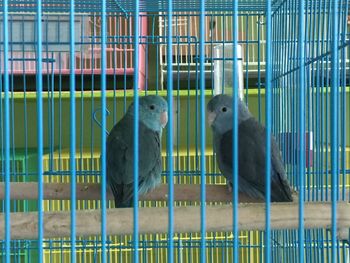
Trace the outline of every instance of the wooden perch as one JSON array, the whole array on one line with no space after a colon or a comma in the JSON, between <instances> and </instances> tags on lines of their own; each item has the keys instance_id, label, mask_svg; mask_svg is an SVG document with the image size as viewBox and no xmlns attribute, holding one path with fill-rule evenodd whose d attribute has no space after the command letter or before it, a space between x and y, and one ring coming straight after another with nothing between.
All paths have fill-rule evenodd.
<instances>
[{"instance_id":1,"label":"wooden perch","mask_svg":"<svg viewBox=\"0 0 350 263\"><path fill-rule=\"evenodd\" d=\"M139 208L139 233L166 233L168 230L168 208ZM299 223L298 208L298 204L294 203L275 203L271 205L271 229L297 229ZM38 230L38 214L35 212L22 213L11 213L11 235L12 239L36 239ZM265 230L265 204L239 204L239 220L238 225L240 230ZM190 206L186 207L174 207L174 231L178 233L199 232L201 219L199 206ZM315 228L331 228L331 203L305 203L304 225L306 229ZM107 209L107 235L131 234L133 231L133 209L129 208L125 209ZM44 236L47 238L62 237L70 237L70 211L62 212L44 212ZM206 231L232 231L232 205L223 205L221 206L206 206ZM77 236L84 236L99 235L101 230L101 210L80 210L76 212L76 232ZM344 202L340 202L337 207L337 227L344 229L350 227L350 204ZM0 238L4 240L4 214L0 214Z\"/></svg>"},{"instance_id":2,"label":"wooden perch","mask_svg":"<svg viewBox=\"0 0 350 263\"><path fill-rule=\"evenodd\" d=\"M10 200L38 200L38 184L35 182L11 182L11 193ZM69 183L44 183L44 200L69 200L71 197ZM174 184L174 197L175 201L200 201L200 185L188 184ZM76 183L76 200L100 200L101 196L101 185L98 183ZM210 185L206 185L206 202L232 202L232 194L228 192L226 185ZM139 197L140 201L168 201L168 185L161 185L149 194ZM261 200L253 199L243 194L239 194L239 203L257 203L264 202ZM5 196L4 185L3 181L0 185L0 200L4 200ZM113 195L109 188L107 190L107 200L113 200ZM298 201L298 196L296 192L293 195L294 201ZM331 194L329 189L323 191L323 195L327 190L329 198ZM319 200L321 200L321 190L318 192ZM350 196L347 189L346 193L346 197Z\"/></svg>"},{"instance_id":3,"label":"wooden perch","mask_svg":"<svg viewBox=\"0 0 350 263\"><path fill-rule=\"evenodd\" d=\"M11 200L38 200L38 184L34 182L26 183L13 182L11 185ZM70 193L70 183L44 183L44 200L69 200L71 196ZM200 201L200 185L176 184L174 187L174 193L175 201ZM99 200L101 197L101 185L97 183L77 183L76 192L76 199L81 200ZM206 185L206 201L219 202L228 202L232 201L232 194L229 193L226 185ZM144 196L140 196L140 200L147 201L168 201L168 185L161 185L152 192ZM239 195L239 202L251 203L263 202L259 200L252 199L244 195ZM4 187L4 183L0 183L0 199L3 200L5 196ZM107 199L114 200L112 193L108 187L107 194Z\"/></svg>"}]
</instances>

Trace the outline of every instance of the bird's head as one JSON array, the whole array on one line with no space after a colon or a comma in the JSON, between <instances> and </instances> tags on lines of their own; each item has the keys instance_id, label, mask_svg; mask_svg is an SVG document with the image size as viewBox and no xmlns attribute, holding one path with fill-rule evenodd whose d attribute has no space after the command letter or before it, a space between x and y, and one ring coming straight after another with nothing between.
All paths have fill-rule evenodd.
<instances>
[{"instance_id":1,"label":"bird's head","mask_svg":"<svg viewBox=\"0 0 350 263\"><path fill-rule=\"evenodd\" d=\"M168 119L168 106L167 101L163 98L159 96L153 95L147 95L149 96L140 97L139 102L139 120L149 128L153 130L161 133L163 128L166 126ZM128 113L133 115L134 109L134 103L132 103L128 109Z\"/></svg>"},{"instance_id":2,"label":"bird's head","mask_svg":"<svg viewBox=\"0 0 350 263\"><path fill-rule=\"evenodd\" d=\"M233 112L232 105L232 97L222 94L220 94L215 96L208 102L207 107L207 116L208 122L211 127L215 132L224 133L232 128L232 116ZM245 104L240 100L238 100L238 124L252 116Z\"/></svg>"}]
</instances>

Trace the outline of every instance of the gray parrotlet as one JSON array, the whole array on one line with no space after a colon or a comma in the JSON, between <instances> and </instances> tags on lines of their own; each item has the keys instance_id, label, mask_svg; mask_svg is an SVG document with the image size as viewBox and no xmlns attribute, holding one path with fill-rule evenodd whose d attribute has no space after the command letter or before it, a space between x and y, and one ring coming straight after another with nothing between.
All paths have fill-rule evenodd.
<instances>
[{"instance_id":1,"label":"gray parrotlet","mask_svg":"<svg viewBox=\"0 0 350 263\"><path fill-rule=\"evenodd\" d=\"M162 129L166 126L168 118L167 112L168 108L167 102L160 96L151 95L149 96L140 97L139 102L139 161L138 165L139 171L138 194L141 195L148 193L161 183L162 162L161 159L161 143ZM133 129L134 123L134 103L132 103L123 117L112 129L107 138L107 143L106 147L107 151L106 161L107 169L107 181L114 195L116 207L132 207L133 197L133 175L134 153L133 149L134 141L133 137L134 133Z\"/></svg>"},{"instance_id":2,"label":"gray parrotlet","mask_svg":"<svg viewBox=\"0 0 350 263\"><path fill-rule=\"evenodd\" d=\"M254 199L265 200L265 180L266 138L266 129L253 116L245 104L239 99L238 106L238 186L239 191ZM225 95L216 95L208 102L207 106L208 122L212 129L213 133L213 146L216 153L219 168L221 172L228 181L228 185L232 187L232 133L233 125L232 120L233 116L232 103L232 97ZM272 135L271 142L271 202L289 202L293 201L292 194L292 190L287 179L279 149L275 140Z\"/></svg>"}]
</instances>

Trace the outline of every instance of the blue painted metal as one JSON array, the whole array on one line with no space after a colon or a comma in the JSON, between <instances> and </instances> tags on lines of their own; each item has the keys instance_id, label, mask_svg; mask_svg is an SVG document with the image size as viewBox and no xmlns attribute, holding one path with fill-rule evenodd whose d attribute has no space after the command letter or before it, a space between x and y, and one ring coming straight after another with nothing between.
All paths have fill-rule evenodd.
<instances>
[{"instance_id":1,"label":"blue painted metal","mask_svg":"<svg viewBox=\"0 0 350 263\"><path fill-rule=\"evenodd\" d=\"M174 233L174 197L173 166L174 168L173 161L173 73L172 66L169 66L167 73L167 91L168 113L169 117L167 127L167 152L168 188L168 256L168 262L170 263L174 262L174 239L173 241ZM168 25L167 30L167 56L166 60L168 65L173 65L173 27L172 29L173 21L173 1L169 0L167 7L167 21Z\"/></svg>"},{"instance_id":2,"label":"blue painted metal","mask_svg":"<svg viewBox=\"0 0 350 263\"><path fill-rule=\"evenodd\" d=\"M260 56L261 51L261 47L262 46L258 45L257 55L258 63L257 61L258 67L257 71L257 76L258 100L258 121L261 122L261 82L261 54ZM261 34L261 27L262 25L261 18L262 20L261 16L258 16L257 29L257 36L258 42L260 42Z\"/></svg>"},{"instance_id":3,"label":"blue painted metal","mask_svg":"<svg viewBox=\"0 0 350 263\"><path fill-rule=\"evenodd\" d=\"M103 131L103 129L108 136L109 132L106 128L104 130L102 127L102 120L104 115L104 119L105 118L110 115L110 112L106 107L105 112L105 117L102 110L102 108L98 108L100 109L96 109L93 113L93 119L97 125L101 128L102 132ZM101 111L102 112L101 116L102 118L101 117L101 122L98 120L97 113ZM114 114L113 117L114 118L113 123L115 123L116 122L115 117L116 114ZM105 90L103 93L105 94ZM105 73L105 70L104 71ZM102 94L102 91L101 92Z\"/></svg>"},{"instance_id":4,"label":"blue painted metal","mask_svg":"<svg viewBox=\"0 0 350 263\"><path fill-rule=\"evenodd\" d=\"M9 43L8 20L8 1L4 0L2 9L3 13L3 28L4 64L4 81L3 85L4 91L4 126L3 130L4 142L4 158L3 165L4 163L5 181L5 220L4 224L5 232L5 257L6 263L10 263L11 245L11 226L10 222L11 218L10 213L10 109L9 86L9 70L8 65Z\"/></svg>"},{"instance_id":5,"label":"blue painted metal","mask_svg":"<svg viewBox=\"0 0 350 263\"><path fill-rule=\"evenodd\" d=\"M312 88L314 95L314 107L313 111L316 112L320 112L320 98L318 90L320 85L320 81L318 77L317 79L313 84L313 90ZM313 152L312 152L315 157L315 161L314 165L318 170L319 165L320 153L319 154L320 145L319 140L315 141L315 146ZM315 138L319 138L320 131L319 126L319 119L315 117L312 126L312 131L314 131L315 137ZM315 192L313 196L313 201L318 201L320 197L316 194L319 190L321 186L320 183L320 178L316 177L314 181L315 183ZM317 23L316 21L316 17L315 15L314 25L316 29L315 28L316 36L314 37L314 41L317 35L318 38L320 35L320 19L317 19ZM317 61L316 65L316 70L314 70L315 77L320 75L320 61ZM320 49L320 45L319 41L316 42L314 53L318 54ZM317 9L315 4L314 7L313 12L316 13Z\"/></svg>"},{"instance_id":6,"label":"blue painted metal","mask_svg":"<svg viewBox=\"0 0 350 263\"><path fill-rule=\"evenodd\" d=\"M302 262L304 261L304 189L305 167L305 105L305 68L304 64L305 58L305 47L304 43L305 39L305 4L304 0L299 0L298 30L298 48L299 68L299 81L298 85L299 93L299 134L298 139L300 152L299 153L299 165L298 169L299 185L299 225L298 234L299 257L299 261Z\"/></svg>"},{"instance_id":7,"label":"blue painted metal","mask_svg":"<svg viewBox=\"0 0 350 263\"><path fill-rule=\"evenodd\" d=\"M325 57L321 59L321 83L319 87L321 91L320 94L320 105L322 117L324 114L326 107L325 97L323 91L322 93L322 89L325 85L325 66L329 67L328 66L325 62L326 62L327 57ZM328 170L328 162L327 157L328 155L324 156L323 149L323 145L321 144L320 146L320 157L319 170L323 172L325 168L327 170ZM325 122L327 118L321 118L320 123L320 139L321 143L324 143L325 141L325 137L326 131L324 131ZM322 50L326 47L326 43L327 45L326 39L328 39L328 29L326 33L324 31L326 30L322 30L321 37L321 45L320 49ZM321 200L328 200L328 196L326 191L325 195L322 190L321 195ZM323 17L322 22L322 27L325 28L327 19L326 17ZM320 182L321 186L325 185L325 181L324 177L321 177ZM325 6L326 5L326 1L325 0L324 5ZM325 163L326 168L323 164L323 163Z\"/></svg>"},{"instance_id":8,"label":"blue painted metal","mask_svg":"<svg viewBox=\"0 0 350 263\"><path fill-rule=\"evenodd\" d=\"M233 169L232 174L232 193L233 215L233 236L234 240L233 247L233 261L238 263L239 255L239 245L238 238L239 240L238 217L238 201L239 203L238 194L238 166L239 162L238 149L239 146L238 141L238 119L239 87L237 75L238 69L238 55L237 51L238 41L238 1L233 1L233 15L232 19L233 39L233 70L232 74L233 84L233 115L232 119L233 123L232 140L233 153L232 158Z\"/></svg>"},{"instance_id":9,"label":"blue painted metal","mask_svg":"<svg viewBox=\"0 0 350 263\"><path fill-rule=\"evenodd\" d=\"M312 119L313 96L312 95L313 89L308 86L305 101L306 105L305 108L306 114L304 114L305 118L304 122L309 132L312 131L312 127L311 123ZM307 162L306 160L310 160L311 155L310 151L306 152L305 153L305 166L306 172L305 176L307 179L306 185L315 185L315 177L312 178L310 175L311 171L310 162ZM314 69L314 64L305 67L305 72L311 72L311 74L306 74L305 83L310 83L312 87L314 85L312 84L315 70ZM313 21L313 15L305 16L305 24L311 24L311 26L305 29L305 34L310 34L310 30L315 30L314 27L315 23ZM313 190L305 191L307 195L304 200L311 201L312 199ZM305 141L305 137L307 133L305 128L305 136L303 136L304 140L305 149L310 149L311 141L309 140ZM305 2L305 9L310 9L311 11L313 7L313 3ZM313 55L314 49L310 50L307 50L305 55L306 59L311 55ZM311 250L309 246L309 252L311 255ZM312 37L310 37L310 38L312 42Z\"/></svg>"},{"instance_id":10,"label":"blue painted metal","mask_svg":"<svg viewBox=\"0 0 350 263\"><path fill-rule=\"evenodd\" d=\"M74 17L75 13L74 4L74 0L70 0L70 175L71 197L70 203L71 215L71 259L70 257L72 263L76 263L76 162L75 158L76 150L76 117L75 94L75 44L74 42L75 36Z\"/></svg>"},{"instance_id":11,"label":"blue painted metal","mask_svg":"<svg viewBox=\"0 0 350 263\"><path fill-rule=\"evenodd\" d=\"M347 53L345 48L342 49L341 68L341 81L340 83L342 87L341 102L342 106L340 120L342 125L341 130L342 135L341 155L342 177L342 181L345 182L346 180L346 160L347 132L346 121L348 114L347 115L346 88L346 80L347 76L346 71L347 71L346 62L347 58L346 57L346 53ZM343 32L341 36L341 43L345 43L347 34L347 19L343 19L342 24L342 30ZM343 183L342 192L342 200L346 200L346 184ZM343 13L348 14L349 10L348 0L343 2L346 4L345 12Z\"/></svg>"},{"instance_id":12,"label":"blue painted metal","mask_svg":"<svg viewBox=\"0 0 350 263\"><path fill-rule=\"evenodd\" d=\"M42 86L42 47L42 34L37 33L36 37L37 43L36 50L37 54L36 55L36 87L37 95L36 93L37 103L37 133L38 157L37 155L38 161L37 165L38 177L38 261L43 263L43 239L44 235L43 226L43 177L43 166L42 162L43 154L43 109ZM36 13L36 32L42 32L42 2L43 1L39 0L35 3L37 4Z\"/></svg>"},{"instance_id":13,"label":"blue painted metal","mask_svg":"<svg viewBox=\"0 0 350 263\"><path fill-rule=\"evenodd\" d=\"M180 76L180 60L181 62L180 55L180 44L177 40L176 50L177 56L176 61L177 61L176 65L177 77L176 94L174 97L176 96L176 109L180 109L180 98L179 100L180 92L180 80L179 82ZM176 146L176 151L174 160L176 164L175 168L176 172L180 170L180 156L179 152L180 150L180 146L178 143ZM181 127L180 120L180 114L176 114L176 130L174 135L174 137L176 133L176 141L180 141L180 131ZM176 29L175 35L178 36L179 35L178 28L176 28ZM178 24L178 18L176 15L176 18L175 23ZM179 177L177 177L177 178L177 183L181 182Z\"/></svg>"},{"instance_id":14,"label":"blue painted metal","mask_svg":"<svg viewBox=\"0 0 350 263\"><path fill-rule=\"evenodd\" d=\"M201 188L201 228L200 226L201 232L200 257L202 263L206 263L206 171L205 140L206 136L205 127L206 122L205 115L206 110L205 97L205 44L206 36L205 29L206 31L205 22L205 0L201 0L200 7L200 20L199 47L200 63L199 67L200 91L200 154L200 166Z\"/></svg>"},{"instance_id":15,"label":"blue painted metal","mask_svg":"<svg viewBox=\"0 0 350 263\"><path fill-rule=\"evenodd\" d=\"M338 175L338 165L339 161L338 154L339 150L338 133L339 128L338 123L339 88L338 77L339 59L338 44L339 46L338 24L339 0L333 0L330 8L332 9L331 34L331 96L330 100L331 104L331 124L330 128L331 136L331 195L332 207L331 246L332 246L331 250L332 254L331 258L333 263L337 262L336 259L337 230L337 203L338 199L337 195Z\"/></svg>"},{"instance_id":16,"label":"blue painted metal","mask_svg":"<svg viewBox=\"0 0 350 263\"><path fill-rule=\"evenodd\" d=\"M167 37L168 36L143 36L139 36L140 39L139 44L163 44ZM119 44L123 45L128 44L133 44L133 36L117 36L113 37L109 36L106 36L109 44ZM173 36L173 42L183 43L188 44L199 43L199 38L194 36ZM259 44L259 40L239 40L238 43L241 44ZM71 43L68 41L50 41L50 45L68 45ZM35 58L10 58L9 61L35 61ZM86 37L87 39L91 39L95 40L91 43L95 45L99 44L101 40L101 36L97 36L93 37ZM229 42L229 40L221 41L223 40L216 40L210 42L213 44L225 44L225 42ZM75 41L75 45L87 45L87 41ZM42 61L49 63L55 62L55 59L43 58ZM225 60L222 58L205 58L206 61L219 60ZM33 41L27 41L26 44L30 45L34 45L37 43ZM190 17L200 17L194 14ZM19 44L21 43L13 42L10 44ZM317 59L317 56L314 60L310 60L309 63ZM229 14L227 16L231 16L234 14ZM179 16L173 15L174 18ZM196 60L200 61L196 56ZM230 60L233 58L228 58L226 59ZM125 47L125 54L127 50ZM127 73L124 74L127 76Z\"/></svg>"},{"instance_id":17,"label":"blue painted metal","mask_svg":"<svg viewBox=\"0 0 350 263\"><path fill-rule=\"evenodd\" d=\"M107 11L117 11L123 13L126 17L135 10L135 6L133 2L128 0L114 0L110 1L107 1ZM139 10L142 12L167 12L168 2L167 0L161 0L157 1L151 0L140 1L139 6ZM195 1L177 0L172 2L174 11L183 12L200 11L200 1ZM88 11L97 13L101 12L101 2L92 0L76 0L76 12L84 12ZM43 12L69 12L69 4L65 1L63 2L59 0L43 0L44 6ZM233 1L221 0L205 0L205 6L206 10L217 11L231 11ZM239 1L239 11L259 12L264 11L264 1L254 0L246 0L242 1ZM24 6L16 6L16 0L9 0L10 6L10 11L33 11L34 7L32 5ZM282 0L275 1L273 6L275 11L284 1ZM28 0L27 3L35 3L35 0Z\"/></svg>"},{"instance_id":18,"label":"blue painted metal","mask_svg":"<svg viewBox=\"0 0 350 263\"><path fill-rule=\"evenodd\" d=\"M106 138L107 134L102 131L106 131L106 115L102 114L101 125L101 151L102 155L101 166L101 245L102 263L107 263L107 253L106 249L107 237L107 222L106 213L107 201L106 192L107 188L106 169ZM106 0L101 0L101 14L102 18L101 23L101 109L103 113L107 111L106 104L106 65L107 67L106 58L106 50L107 32L106 27L107 23L106 4Z\"/></svg>"},{"instance_id":19,"label":"blue painted metal","mask_svg":"<svg viewBox=\"0 0 350 263\"><path fill-rule=\"evenodd\" d=\"M245 102L248 107L249 84L248 80L249 78L249 63L246 63L245 71L246 69L245 76L246 80L245 87ZM245 31L245 39L249 39L249 34L248 36L249 30L249 15L248 15L246 16L245 17L245 24L246 22ZM245 52L245 57L249 57L249 49L246 49ZM243 56L242 54L241 59ZM244 43L247 44L247 43L248 42Z\"/></svg>"},{"instance_id":20,"label":"blue painted metal","mask_svg":"<svg viewBox=\"0 0 350 263\"><path fill-rule=\"evenodd\" d=\"M265 172L266 176L265 185L265 198L266 202L265 215L265 220L266 224L265 229L265 262L271 262L271 224L270 220L271 206L271 145L271 113L272 104L271 102L272 84L271 79L272 81L272 2L268 0L266 2L266 57L265 88L265 92L266 102L265 106L266 138L266 151Z\"/></svg>"},{"instance_id":21,"label":"blue painted metal","mask_svg":"<svg viewBox=\"0 0 350 263\"><path fill-rule=\"evenodd\" d=\"M133 29L134 36L134 41L133 45L134 49L134 79L133 83L134 97L134 132L133 136L134 142L133 153L134 151L133 178L133 185L134 189L133 194L133 253L133 263L139 263L139 250L138 252L139 244L139 238L138 209L138 186L139 172L138 168L139 158L139 111L139 97L138 93L139 79L138 73L139 67L139 34L140 36L139 27L139 0L134 0L134 31Z\"/></svg>"},{"instance_id":22,"label":"blue painted metal","mask_svg":"<svg viewBox=\"0 0 350 263\"><path fill-rule=\"evenodd\" d=\"M85 92L84 85L85 83L83 75L81 71L80 78L81 83L80 87L81 91L80 92L81 99L80 100L80 112L81 116L80 121L80 127L83 127L85 118L85 110L86 104L84 98L84 90ZM86 130L82 129L80 131L79 141L80 139L80 144L78 150L80 153L78 159L79 157L79 166L82 167L83 167L83 154L84 150L83 146L84 140L85 131ZM85 56L84 56L81 51L80 56L80 62L79 60L80 65L82 65L84 61ZM81 27L82 32L86 31L84 23ZM83 32L82 37L83 37L84 39L85 35ZM76 173L77 175L77 170Z\"/></svg>"}]
</instances>

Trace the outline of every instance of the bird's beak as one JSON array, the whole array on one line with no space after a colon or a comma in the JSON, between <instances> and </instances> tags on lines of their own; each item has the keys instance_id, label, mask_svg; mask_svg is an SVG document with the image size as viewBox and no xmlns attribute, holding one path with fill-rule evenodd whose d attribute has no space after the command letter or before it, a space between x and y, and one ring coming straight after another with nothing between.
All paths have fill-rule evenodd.
<instances>
[{"instance_id":1,"label":"bird's beak","mask_svg":"<svg viewBox=\"0 0 350 263\"><path fill-rule=\"evenodd\" d=\"M168 115L167 111L163 111L165 112L162 112L160 117L160 121L162 128L166 128L165 127L168 121Z\"/></svg>"},{"instance_id":2,"label":"bird's beak","mask_svg":"<svg viewBox=\"0 0 350 263\"><path fill-rule=\"evenodd\" d=\"M214 121L216 117L216 114L213 112L208 112L207 117L208 123L211 127L212 125L212 124Z\"/></svg>"}]
</instances>

